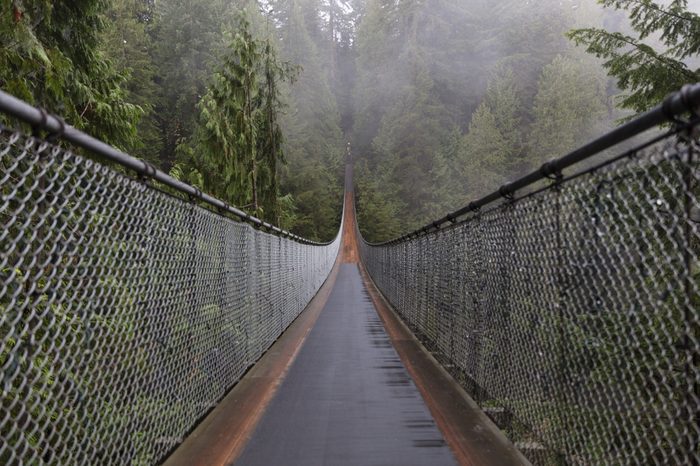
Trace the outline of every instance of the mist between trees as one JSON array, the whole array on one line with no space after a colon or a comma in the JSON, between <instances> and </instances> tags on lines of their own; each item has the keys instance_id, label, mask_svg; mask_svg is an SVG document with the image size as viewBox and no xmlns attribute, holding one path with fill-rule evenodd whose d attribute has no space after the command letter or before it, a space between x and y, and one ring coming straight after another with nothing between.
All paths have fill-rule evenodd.
<instances>
[{"instance_id":1,"label":"mist between trees","mask_svg":"<svg viewBox=\"0 0 700 466\"><path fill-rule=\"evenodd\" d=\"M359 223L367 240L387 239L445 213L614 127L620 120L653 105L685 82L699 81L700 1L594 0L178 0L86 0L75 2L12 1L0 6L0 87L64 117L68 122L254 214L309 238L327 240L334 236L340 220L342 167L348 142L356 162Z\"/></svg>"}]
</instances>

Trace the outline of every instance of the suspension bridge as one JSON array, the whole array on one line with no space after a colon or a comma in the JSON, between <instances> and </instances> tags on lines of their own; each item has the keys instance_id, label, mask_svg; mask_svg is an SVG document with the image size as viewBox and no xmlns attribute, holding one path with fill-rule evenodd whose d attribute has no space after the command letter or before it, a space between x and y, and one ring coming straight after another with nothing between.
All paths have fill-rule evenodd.
<instances>
[{"instance_id":1,"label":"suspension bridge","mask_svg":"<svg viewBox=\"0 0 700 466\"><path fill-rule=\"evenodd\" d=\"M700 460L700 165L698 159L700 84L688 85L655 108L582 147L413 232L379 245L365 242L356 223L351 159L346 166L343 215L337 237L329 243L315 243L259 220L73 128L59 118L0 91L0 316L2 407L0 414L0 461L4 464L333 465L699 464Z\"/></svg>"}]
</instances>

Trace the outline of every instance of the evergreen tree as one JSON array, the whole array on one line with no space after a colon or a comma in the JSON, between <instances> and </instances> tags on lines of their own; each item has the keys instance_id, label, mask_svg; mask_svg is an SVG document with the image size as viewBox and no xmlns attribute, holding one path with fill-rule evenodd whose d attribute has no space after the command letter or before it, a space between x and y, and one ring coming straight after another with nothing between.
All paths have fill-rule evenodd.
<instances>
[{"instance_id":1,"label":"evergreen tree","mask_svg":"<svg viewBox=\"0 0 700 466\"><path fill-rule=\"evenodd\" d=\"M278 120L278 109L281 105L278 82L292 79L294 70L289 64L279 62L272 46L268 40L260 40L253 37L249 21L242 15L239 20L237 30L206 93L199 104L200 120L193 142L181 149L193 159L195 167L204 175L204 187L209 192L260 217L277 222L277 162L282 159L282 138Z\"/></svg>"},{"instance_id":2,"label":"evergreen tree","mask_svg":"<svg viewBox=\"0 0 700 466\"><path fill-rule=\"evenodd\" d=\"M374 176L368 165L367 160L364 159L355 164L355 178L357 197L357 220L361 233L366 240L372 242L378 242L394 238L408 227L402 222L401 212L403 208L395 197L386 196L386 192L395 189L395 182L386 177L380 178Z\"/></svg>"},{"instance_id":3,"label":"evergreen tree","mask_svg":"<svg viewBox=\"0 0 700 466\"><path fill-rule=\"evenodd\" d=\"M572 45L566 40L565 32L575 25L577 14L582 9L572 10L568 2L564 3L557 0L540 0L536 2L504 2L498 4L492 14L502 15L502 19L493 33L494 38L483 42L487 48L494 42L494 52L498 58L497 66L506 66L516 71L521 99L525 108L530 107L537 91L537 83L543 67L552 61L555 56L567 52ZM529 115L524 114L523 124L529 124Z\"/></svg>"},{"instance_id":4,"label":"evergreen tree","mask_svg":"<svg viewBox=\"0 0 700 466\"><path fill-rule=\"evenodd\" d=\"M285 135L284 149L288 162L280 174L281 192L291 194L296 210L295 224L291 226L295 232L315 239L326 240L332 239L337 232L342 202L341 167L343 156L343 139L340 127L340 118L335 99L330 89L319 52L310 32L318 26L315 22L316 12L308 9L309 3L298 0L288 0L273 4L278 24L277 32L281 40L281 57L301 66L301 71L296 82L284 90L287 106L281 120L281 126Z\"/></svg>"},{"instance_id":5,"label":"evergreen tree","mask_svg":"<svg viewBox=\"0 0 700 466\"><path fill-rule=\"evenodd\" d=\"M452 126L435 94L435 85L420 59L416 56L415 71L411 84L404 87L401 96L386 113L382 121L379 132L373 143L373 150L379 159L377 163L378 171L388 171L397 182L397 190L384 193L389 196L397 196L405 203L407 210L403 215L415 226L435 216L444 206L436 194L437 180L433 177L442 170L438 164L445 161L437 156L452 130Z\"/></svg>"},{"instance_id":6,"label":"evergreen tree","mask_svg":"<svg viewBox=\"0 0 700 466\"><path fill-rule=\"evenodd\" d=\"M341 118L341 127L344 132L350 132L352 125L352 94L354 89L355 65L355 51L354 44L356 23L362 12L363 1L357 0L318 0L317 12L321 17L321 40L315 42L325 68L330 90L335 97Z\"/></svg>"},{"instance_id":7,"label":"evergreen tree","mask_svg":"<svg viewBox=\"0 0 700 466\"><path fill-rule=\"evenodd\" d=\"M534 104L533 114L535 119L530 136L529 143L530 159L532 163L538 165L543 162L564 155L594 137L601 129L600 121L606 118L606 99L605 86L607 80L589 60L577 60L569 56L557 56L543 71Z\"/></svg>"},{"instance_id":8,"label":"evergreen tree","mask_svg":"<svg viewBox=\"0 0 700 466\"><path fill-rule=\"evenodd\" d=\"M160 93L157 100L155 112L162 145L160 159L162 168L169 169L175 161L176 148L179 143L189 139L197 122L197 105L206 91L206 87L214 66L225 48L224 31L232 29L237 4L221 0L163 0L157 8L158 24L154 33L157 48L154 52L154 59L157 64L157 82Z\"/></svg>"},{"instance_id":9,"label":"evergreen tree","mask_svg":"<svg viewBox=\"0 0 700 466\"><path fill-rule=\"evenodd\" d=\"M137 126L137 137L126 149L130 154L146 159L157 165L162 146L154 114L154 108L158 93L158 89L155 82L156 67L152 56L153 46L151 34L155 26L155 6L151 0L113 0L110 7L105 14L107 27L103 30L101 47L106 55L113 63L116 70L127 77L124 85L127 100L140 106L145 113Z\"/></svg>"},{"instance_id":10,"label":"evergreen tree","mask_svg":"<svg viewBox=\"0 0 700 466\"><path fill-rule=\"evenodd\" d=\"M386 18L390 11L382 0L368 0L366 7L366 12L359 26L357 42L357 63L358 73L355 91L353 138L353 146L357 154L363 157L369 156L371 149L371 142L376 135L385 109L394 98L397 89L396 80L392 80L392 65L396 57L396 45L392 39L394 35L393 22Z\"/></svg>"},{"instance_id":11,"label":"evergreen tree","mask_svg":"<svg viewBox=\"0 0 700 466\"><path fill-rule=\"evenodd\" d=\"M683 84L700 81L700 67L694 70L689 67L689 60L700 55L700 16L688 10L687 0L672 0L666 4L659 4L649 0L598 0L603 6L627 12L634 35L597 28L576 29L569 33L569 37L577 44L584 44L588 52L606 60L604 65L612 76L617 77L619 87L628 92L621 101L621 106L640 112L647 110L660 102L668 94L679 89ZM657 35L661 46L656 48L649 44Z\"/></svg>"},{"instance_id":12,"label":"evergreen tree","mask_svg":"<svg viewBox=\"0 0 700 466\"><path fill-rule=\"evenodd\" d=\"M299 70L287 63L279 63L275 49L268 38L264 42L264 49L263 53L264 61L262 72L264 73L264 83L261 90L261 117L259 122L260 130L257 150L261 163L258 170L259 186L264 187L259 194L259 201L268 218L280 225L280 210L278 206L278 173L277 162L285 160L283 150L283 136L280 124L281 117L279 110L282 106L282 97L279 84L285 80L294 81Z\"/></svg>"},{"instance_id":13,"label":"evergreen tree","mask_svg":"<svg viewBox=\"0 0 700 466\"><path fill-rule=\"evenodd\" d=\"M457 165L455 134L476 98L479 67L468 65L463 56L476 54L473 45L481 30L479 14L465 4L438 0L396 2L376 0L367 3L364 15L358 29L358 71L355 106L354 132L355 147L361 157L368 157L371 176L380 177L389 172L396 183L396 190L382 192L405 210L400 214L406 225L416 226L433 218L439 212L452 207L452 199L461 199L454 172ZM473 61L483 60L480 55Z\"/></svg>"},{"instance_id":14,"label":"evergreen tree","mask_svg":"<svg viewBox=\"0 0 700 466\"><path fill-rule=\"evenodd\" d=\"M509 67L504 66L495 73L488 86L486 95L483 101L473 114L466 134L463 139L460 154L462 179L464 183L464 189L473 197L479 197L494 189L513 173L521 163L522 147L522 105L520 94L513 73Z\"/></svg>"},{"instance_id":15,"label":"evergreen tree","mask_svg":"<svg viewBox=\"0 0 700 466\"><path fill-rule=\"evenodd\" d=\"M488 86L485 98L472 116L467 132L462 141L460 153L460 172L464 190L471 197L479 197L493 190L510 177L521 171L523 167L523 105L521 99L522 92L510 67L502 65L494 74Z\"/></svg>"},{"instance_id":16,"label":"evergreen tree","mask_svg":"<svg viewBox=\"0 0 700 466\"><path fill-rule=\"evenodd\" d=\"M124 88L126 76L116 71L114 66L101 49L101 35L105 28L104 11L108 9L109 2L105 0L78 0L70 2L24 2L7 0L0 7L0 42L4 45L0 49L0 86L9 93L61 115L69 123L108 143L124 149L132 146L136 140L136 126L143 111L140 107L129 102Z\"/></svg>"},{"instance_id":17,"label":"evergreen tree","mask_svg":"<svg viewBox=\"0 0 700 466\"><path fill-rule=\"evenodd\" d=\"M476 198L486 194L502 183L505 179L502 169L507 160L505 154L511 149L505 144L506 138L498 125L498 121L488 105L484 103L478 107L472 116L468 131L463 140L461 155L463 162L460 170L465 187L465 191L472 197Z\"/></svg>"}]
</instances>

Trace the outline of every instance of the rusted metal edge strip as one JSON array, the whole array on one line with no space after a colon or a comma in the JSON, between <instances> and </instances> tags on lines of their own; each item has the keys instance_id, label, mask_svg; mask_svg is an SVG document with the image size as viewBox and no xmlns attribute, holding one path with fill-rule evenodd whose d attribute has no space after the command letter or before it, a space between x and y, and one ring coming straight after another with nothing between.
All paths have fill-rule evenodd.
<instances>
[{"instance_id":1,"label":"rusted metal edge strip","mask_svg":"<svg viewBox=\"0 0 700 466\"><path fill-rule=\"evenodd\" d=\"M377 288L361 262L358 265L365 285L375 307L395 348L427 405L446 441L454 453L457 460L461 465L477 466L486 465L502 466L531 464L515 447L444 368L435 359L417 339L384 298Z\"/></svg>"},{"instance_id":2,"label":"rusted metal edge strip","mask_svg":"<svg viewBox=\"0 0 700 466\"><path fill-rule=\"evenodd\" d=\"M228 465L234 463L253 434L258 423L294 361L327 301L337 277L340 261L339 255L327 279L317 293L297 319L292 323L266 353L167 459L163 464L169 466L209 466Z\"/></svg>"}]
</instances>

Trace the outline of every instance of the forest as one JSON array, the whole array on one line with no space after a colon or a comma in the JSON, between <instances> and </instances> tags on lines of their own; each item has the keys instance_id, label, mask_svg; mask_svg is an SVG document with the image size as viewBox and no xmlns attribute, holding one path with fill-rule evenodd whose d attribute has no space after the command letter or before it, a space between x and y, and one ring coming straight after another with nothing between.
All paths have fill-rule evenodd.
<instances>
[{"instance_id":1,"label":"forest","mask_svg":"<svg viewBox=\"0 0 700 466\"><path fill-rule=\"evenodd\" d=\"M578 146L653 105L685 83L700 81L700 0L498 0L77 0L69 2L6 0L0 8L0 88L64 118L66 122L236 206L312 240L331 240L340 222L342 168L348 151L355 161L359 224L368 241L382 241L425 223Z\"/></svg>"}]
</instances>

